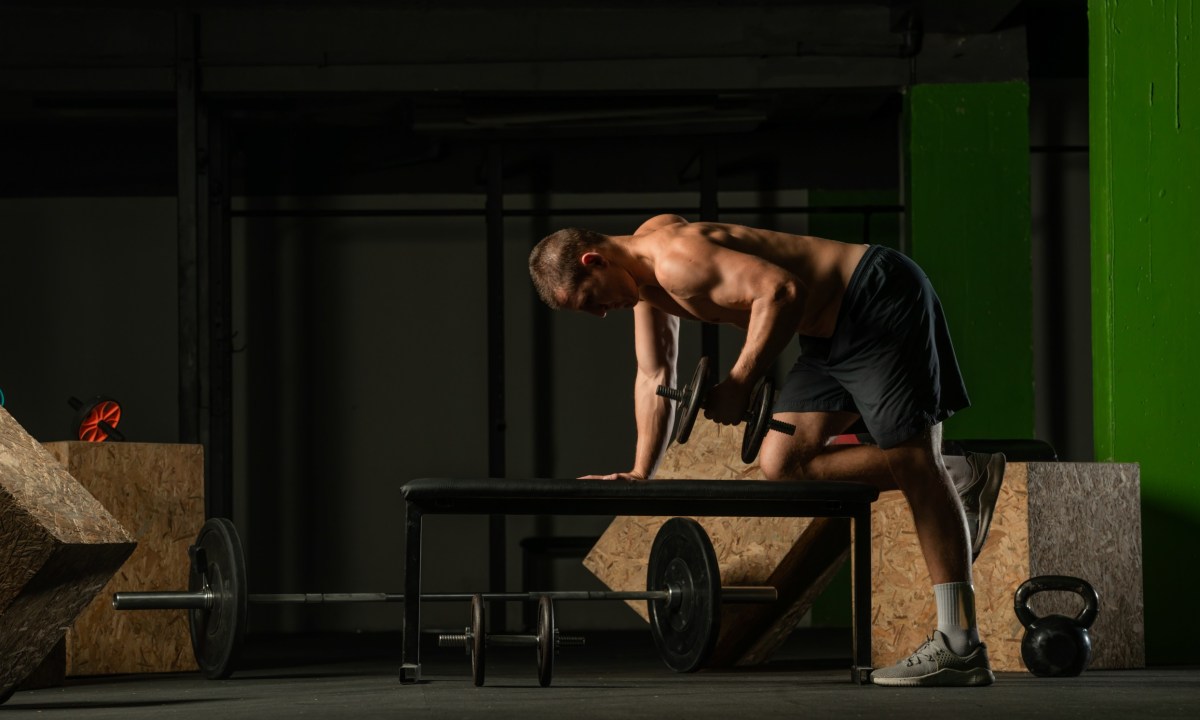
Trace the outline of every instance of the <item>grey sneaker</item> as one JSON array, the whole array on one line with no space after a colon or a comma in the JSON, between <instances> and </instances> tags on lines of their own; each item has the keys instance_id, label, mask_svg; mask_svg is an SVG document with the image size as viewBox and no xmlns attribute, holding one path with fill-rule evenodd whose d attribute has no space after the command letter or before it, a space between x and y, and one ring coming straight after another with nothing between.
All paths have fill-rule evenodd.
<instances>
[{"instance_id":1,"label":"grey sneaker","mask_svg":"<svg viewBox=\"0 0 1200 720\"><path fill-rule=\"evenodd\" d=\"M1006 466L1006 459L1003 453L977 453L967 452L965 457L949 456L945 458L946 465L962 504L967 520L973 560L978 557L986 541Z\"/></svg>"},{"instance_id":2,"label":"grey sneaker","mask_svg":"<svg viewBox=\"0 0 1200 720\"><path fill-rule=\"evenodd\" d=\"M969 655L961 656L949 649L945 634L935 630L932 636L910 656L891 667L878 670L872 674L872 680L876 685L900 687L946 687L985 686L994 683L994 676L990 669L986 646L981 642Z\"/></svg>"}]
</instances>

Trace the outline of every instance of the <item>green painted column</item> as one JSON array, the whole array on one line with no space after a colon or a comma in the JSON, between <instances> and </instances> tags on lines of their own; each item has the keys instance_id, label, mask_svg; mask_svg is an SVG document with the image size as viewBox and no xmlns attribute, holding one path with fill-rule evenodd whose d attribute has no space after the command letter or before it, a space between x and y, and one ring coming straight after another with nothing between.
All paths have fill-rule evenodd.
<instances>
[{"instance_id":1,"label":"green painted column","mask_svg":"<svg viewBox=\"0 0 1200 720\"><path fill-rule=\"evenodd\" d=\"M1200 629L1188 609L1198 590L1194 544L1200 532L1200 480L1196 471L1200 430L1200 235L1200 45L1196 36L1198 7L1194 0L1144 2L1090 1L1090 142L1095 446L1098 460L1141 463L1146 644L1148 664L1194 663Z\"/></svg>"},{"instance_id":2,"label":"green painted column","mask_svg":"<svg viewBox=\"0 0 1200 720\"><path fill-rule=\"evenodd\" d=\"M973 406L945 423L947 438L1034 438L1034 403L1028 106L1029 88L1023 81L1002 83L914 85L906 93L904 118L906 139L905 186L909 254L926 270L944 306L956 352Z\"/></svg>"}]
</instances>

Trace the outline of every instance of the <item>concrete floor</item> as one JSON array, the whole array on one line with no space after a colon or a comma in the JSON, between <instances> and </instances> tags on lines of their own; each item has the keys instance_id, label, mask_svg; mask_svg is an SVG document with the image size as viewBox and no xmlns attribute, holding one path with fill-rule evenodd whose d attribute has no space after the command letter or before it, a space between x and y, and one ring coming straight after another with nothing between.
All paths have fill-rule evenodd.
<instances>
[{"instance_id":1,"label":"concrete floor","mask_svg":"<svg viewBox=\"0 0 1200 720\"><path fill-rule=\"evenodd\" d=\"M591 647L565 648L557 661L552 687L538 687L534 650L525 648L490 649L486 686L477 689L471 684L469 663L462 651L431 647L423 652L425 684L401 686L397 680L399 638L260 638L248 645L242 669L225 681L209 681L195 673L69 679L64 686L16 693L0 710L0 717L73 718L255 718L453 718L476 717L564 718L823 717L959 717L973 719L1022 717L1089 718L1197 717L1200 713L1200 668L1159 668L1131 671L1091 671L1078 678L1046 679L1023 673L1001 673L992 687L955 689L888 689L849 683L848 661L820 657L812 648L830 646L829 637L796 637L770 664L751 670L707 671L689 675L674 674L660 662L647 634L588 639Z\"/></svg>"}]
</instances>

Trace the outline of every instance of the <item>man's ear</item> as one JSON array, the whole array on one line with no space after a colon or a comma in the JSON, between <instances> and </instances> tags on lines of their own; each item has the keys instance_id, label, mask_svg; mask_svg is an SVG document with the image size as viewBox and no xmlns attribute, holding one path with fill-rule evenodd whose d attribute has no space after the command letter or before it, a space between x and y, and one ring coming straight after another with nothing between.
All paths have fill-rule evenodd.
<instances>
[{"instance_id":1,"label":"man's ear","mask_svg":"<svg viewBox=\"0 0 1200 720\"><path fill-rule=\"evenodd\" d=\"M605 257L596 252L590 251L584 253L581 257L581 263L585 266L589 267L594 266L602 267L608 263Z\"/></svg>"}]
</instances>

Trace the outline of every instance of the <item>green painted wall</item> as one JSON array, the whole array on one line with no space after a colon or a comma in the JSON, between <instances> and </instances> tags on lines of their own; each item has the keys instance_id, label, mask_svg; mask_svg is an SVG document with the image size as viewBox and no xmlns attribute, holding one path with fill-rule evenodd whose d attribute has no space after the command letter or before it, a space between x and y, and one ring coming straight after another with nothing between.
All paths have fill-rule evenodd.
<instances>
[{"instance_id":1,"label":"green painted wall","mask_svg":"<svg viewBox=\"0 0 1200 720\"><path fill-rule=\"evenodd\" d=\"M915 85L905 95L907 234L911 256L927 271L944 305L959 362L973 405L944 424L947 438L1034 438L1034 403L1028 106L1029 94L1027 83L1008 83Z\"/></svg>"},{"instance_id":2,"label":"green painted wall","mask_svg":"<svg viewBox=\"0 0 1200 720\"><path fill-rule=\"evenodd\" d=\"M1098 460L1141 463L1145 610L1147 661L1152 664L1194 663L1200 628L1185 609L1198 591L1194 543L1200 535L1200 481L1195 470L1200 422L1200 222L1200 61L1195 1L1125 2L1090 0L1090 128L1095 446Z\"/></svg>"}]
</instances>

